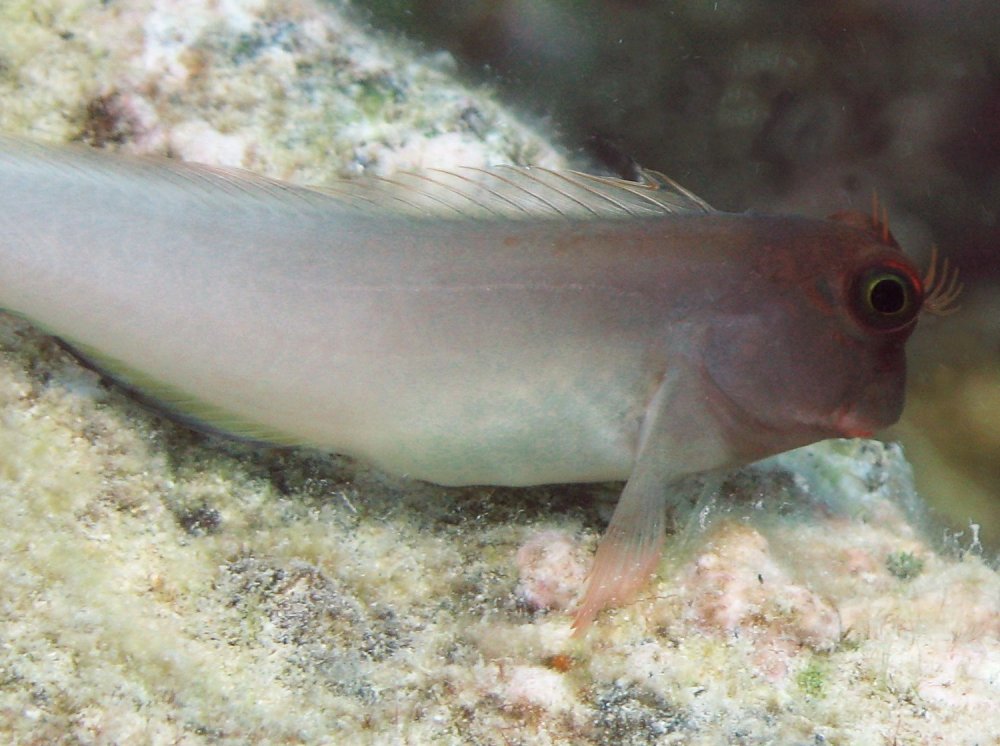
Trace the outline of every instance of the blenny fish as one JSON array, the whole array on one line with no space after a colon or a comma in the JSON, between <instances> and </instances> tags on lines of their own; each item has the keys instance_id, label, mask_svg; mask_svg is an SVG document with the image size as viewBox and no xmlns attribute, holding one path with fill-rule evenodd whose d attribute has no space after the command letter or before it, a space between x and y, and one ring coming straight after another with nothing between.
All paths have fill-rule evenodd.
<instances>
[{"instance_id":1,"label":"blenny fish","mask_svg":"<svg viewBox=\"0 0 1000 746\"><path fill-rule=\"evenodd\" d=\"M882 214L840 213L828 220L720 212L660 174L644 171L639 182L533 168L461 169L307 188L237 171L0 138L0 306L64 340L112 375L202 423L241 436L286 444L303 444L359 457L397 474L447 485L521 485L628 480L594 561L573 625L583 631L603 608L629 600L646 583L662 551L666 506L682 499L680 482L690 475L731 468L825 438L865 436L896 421L903 407L904 347L922 310L945 312L959 291L954 271L934 265L925 278L900 250Z\"/></svg>"}]
</instances>

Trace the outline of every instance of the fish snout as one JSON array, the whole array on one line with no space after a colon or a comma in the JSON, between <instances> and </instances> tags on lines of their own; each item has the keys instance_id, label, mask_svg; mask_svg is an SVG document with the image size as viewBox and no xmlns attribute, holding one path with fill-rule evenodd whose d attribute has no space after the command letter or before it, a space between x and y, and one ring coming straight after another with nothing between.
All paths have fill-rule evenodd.
<instances>
[{"instance_id":1,"label":"fish snout","mask_svg":"<svg viewBox=\"0 0 1000 746\"><path fill-rule=\"evenodd\" d=\"M855 397L851 403L836 410L831 418L834 429L843 437L856 438L870 438L878 431L895 424L903 412L905 376L900 375L889 377L876 379L867 386Z\"/></svg>"}]
</instances>

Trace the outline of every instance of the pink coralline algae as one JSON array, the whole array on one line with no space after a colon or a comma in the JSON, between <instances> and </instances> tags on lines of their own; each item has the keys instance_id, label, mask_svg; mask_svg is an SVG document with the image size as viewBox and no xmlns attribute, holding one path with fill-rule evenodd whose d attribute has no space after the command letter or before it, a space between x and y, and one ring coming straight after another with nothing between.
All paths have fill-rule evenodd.
<instances>
[{"instance_id":1,"label":"pink coralline algae","mask_svg":"<svg viewBox=\"0 0 1000 746\"><path fill-rule=\"evenodd\" d=\"M517 551L516 562L520 578L516 593L519 599L531 609L560 611L568 609L582 588L586 575L586 568L581 547L567 532L556 530L544 530L530 537Z\"/></svg>"},{"instance_id":2,"label":"pink coralline algae","mask_svg":"<svg viewBox=\"0 0 1000 746\"><path fill-rule=\"evenodd\" d=\"M686 620L703 630L721 637L749 640L753 643L762 669L771 674L784 674L785 661L803 649L822 651L831 650L842 636L841 622L837 610L825 599L813 590L795 581L786 569L772 557L767 539L754 528L737 524L722 525L711 542L682 571L676 590L685 601Z\"/></svg>"}]
</instances>

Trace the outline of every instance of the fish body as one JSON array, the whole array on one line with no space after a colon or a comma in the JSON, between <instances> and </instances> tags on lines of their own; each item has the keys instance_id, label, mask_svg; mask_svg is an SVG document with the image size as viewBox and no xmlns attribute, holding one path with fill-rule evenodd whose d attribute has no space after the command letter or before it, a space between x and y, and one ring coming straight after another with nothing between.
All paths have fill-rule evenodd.
<instances>
[{"instance_id":1,"label":"fish body","mask_svg":"<svg viewBox=\"0 0 1000 746\"><path fill-rule=\"evenodd\" d=\"M27 318L184 412L242 435L320 447L366 459L392 472L443 484L527 484L628 480L576 620L582 629L603 606L626 599L644 582L660 553L665 505L677 480L694 473L727 468L824 438L868 433L896 421L903 405L904 347L925 292L918 274L887 234L857 226L856 221L721 213L681 194L674 203L627 183L539 172L481 172L474 201L440 197L442 176L427 187L438 206L430 209L419 184L395 190L382 186L310 190L228 171L138 160L0 139L0 306Z\"/></svg>"}]
</instances>

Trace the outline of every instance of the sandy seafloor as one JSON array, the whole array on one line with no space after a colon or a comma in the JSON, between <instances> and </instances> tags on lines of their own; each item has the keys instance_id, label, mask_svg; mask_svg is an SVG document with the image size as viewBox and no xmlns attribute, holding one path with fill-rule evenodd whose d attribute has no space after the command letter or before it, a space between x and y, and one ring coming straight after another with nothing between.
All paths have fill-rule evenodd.
<instances>
[{"instance_id":1,"label":"sandy seafloor","mask_svg":"<svg viewBox=\"0 0 1000 746\"><path fill-rule=\"evenodd\" d=\"M656 581L636 603L605 615L582 641L570 641L567 615L619 486L448 489L393 478L344 458L238 444L192 432L133 403L24 322L4 317L0 326L0 740L21 744L405 743L560 744L997 744L1000 736L1000 577L981 557L972 530L945 543L928 523L898 447L858 441L819 446L736 476L685 517ZM0 3L0 130L233 165L303 182L399 168L501 162L560 164L558 150L488 96L453 80L446 56L421 57L356 25L337 5L294 0L21 2Z\"/></svg>"}]
</instances>

